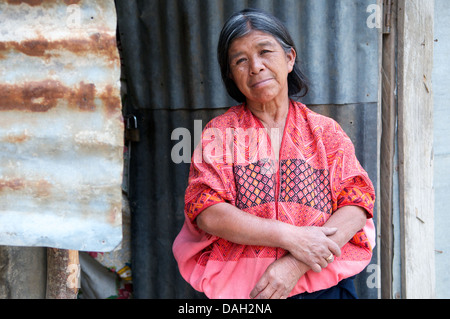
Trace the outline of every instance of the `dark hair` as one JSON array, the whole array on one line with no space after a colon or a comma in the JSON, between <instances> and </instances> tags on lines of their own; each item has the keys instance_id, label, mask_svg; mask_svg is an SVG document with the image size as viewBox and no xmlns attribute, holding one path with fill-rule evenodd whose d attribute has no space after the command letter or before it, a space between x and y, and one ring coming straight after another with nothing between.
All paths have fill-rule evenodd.
<instances>
[{"instance_id":1,"label":"dark hair","mask_svg":"<svg viewBox=\"0 0 450 319\"><path fill-rule=\"evenodd\" d=\"M294 43L286 27L275 17L263 11L255 9L246 9L232 15L224 25L219 38L217 52L222 78L228 93L234 99L239 102L245 102L246 98L240 91L234 82L230 77L229 55L229 49L232 42L236 39L245 36L253 30L257 30L272 35L287 53L293 48L298 54ZM288 95L293 96L304 97L308 91L308 86L306 77L302 72L297 57L293 69L288 76Z\"/></svg>"}]
</instances>

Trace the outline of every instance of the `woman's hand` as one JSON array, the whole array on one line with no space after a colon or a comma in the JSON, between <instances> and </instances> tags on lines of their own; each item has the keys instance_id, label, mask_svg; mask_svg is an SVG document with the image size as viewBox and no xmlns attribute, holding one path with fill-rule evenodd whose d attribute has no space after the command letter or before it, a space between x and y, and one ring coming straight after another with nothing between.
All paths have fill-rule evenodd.
<instances>
[{"instance_id":1,"label":"woman's hand","mask_svg":"<svg viewBox=\"0 0 450 319\"><path fill-rule=\"evenodd\" d=\"M327 222L325 227L301 227L303 234L297 234L293 236L303 236L310 237L309 244L295 245L295 240L290 244L284 243L288 246L294 246L294 248L287 248L291 253L273 262L266 270L250 294L250 298L257 298L261 299L266 298L287 298L301 277L310 269L308 265L300 260L300 258L293 256L292 251L301 256L301 259L315 259L314 248L311 239L317 238L326 243L331 240L339 246L342 246L351 239L354 234L365 225L366 219L366 214L364 209L356 206L345 206L334 213ZM332 253L340 257L340 250ZM326 264L319 259L319 264L326 266ZM299 231L292 227L290 230ZM327 257L324 257L325 263ZM324 235L326 240L323 240Z\"/></svg>"},{"instance_id":2,"label":"woman's hand","mask_svg":"<svg viewBox=\"0 0 450 319\"><path fill-rule=\"evenodd\" d=\"M333 259L327 260L330 256L340 256L341 252L337 243L328 237L333 235L337 232L337 228L305 226L306 227L299 227L291 228L292 234L285 236L287 242L281 247L290 252L297 260L301 261L310 267L315 272L319 272L329 264Z\"/></svg>"},{"instance_id":3,"label":"woman's hand","mask_svg":"<svg viewBox=\"0 0 450 319\"><path fill-rule=\"evenodd\" d=\"M294 258L292 255L289 254L273 262L266 270L250 294L250 297L256 299L286 299L300 278L309 268Z\"/></svg>"}]
</instances>

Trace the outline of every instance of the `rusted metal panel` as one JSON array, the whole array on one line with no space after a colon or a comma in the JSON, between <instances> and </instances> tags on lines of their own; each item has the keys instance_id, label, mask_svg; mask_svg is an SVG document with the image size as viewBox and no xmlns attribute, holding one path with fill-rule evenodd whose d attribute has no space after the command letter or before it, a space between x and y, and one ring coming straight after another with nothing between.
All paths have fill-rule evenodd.
<instances>
[{"instance_id":1,"label":"rusted metal panel","mask_svg":"<svg viewBox=\"0 0 450 319\"><path fill-rule=\"evenodd\" d=\"M7 0L0 3L0 245L21 246L40 246L79 250L110 251L121 242L121 191L123 164L123 124L120 95L120 61L116 43L116 12L113 0L98 1L88 0Z\"/></svg>"}]
</instances>

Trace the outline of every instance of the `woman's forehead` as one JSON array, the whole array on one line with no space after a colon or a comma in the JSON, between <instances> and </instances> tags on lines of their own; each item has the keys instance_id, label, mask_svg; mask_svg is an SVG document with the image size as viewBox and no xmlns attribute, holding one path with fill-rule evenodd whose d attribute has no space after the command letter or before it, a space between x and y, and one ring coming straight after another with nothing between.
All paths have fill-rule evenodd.
<instances>
[{"instance_id":1,"label":"woman's forehead","mask_svg":"<svg viewBox=\"0 0 450 319\"><path fill-rule=\"evenodd\" d=\"M245 47L259 47L276 46L280 46L278 42L275 37L268 33L262 31L256 30L252 30L252 31L241 37L234 39L230 45L229 50L230 56Z\"/></svg>"}]
</instances>

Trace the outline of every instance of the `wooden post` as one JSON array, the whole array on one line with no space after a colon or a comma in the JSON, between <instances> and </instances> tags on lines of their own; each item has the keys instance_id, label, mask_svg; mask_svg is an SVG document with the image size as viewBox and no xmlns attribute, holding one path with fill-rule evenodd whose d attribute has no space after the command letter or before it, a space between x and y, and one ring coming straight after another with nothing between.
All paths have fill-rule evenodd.
<instances>
[{"instance_id":1,"label":"wooden post","mask_svg":"<svg viewBox=\"0 0 450 319\"><path fill-rule=\"evenodd\" d=\"M78 251L72 250L65 250L53 248L47 248L47 284L46 299L76 299L78 291L79 285L80 268Z\"/></svg>"},{"instance_id":2,"label":"wooden post","mask_svg":"<svg viewBox=\"0 0 450 319\"><path fill-rule=\"evenodd\" d=\"M384 7L391 12L385 12L385 19L384 24L389 26L389 32L383 33L382 52L382 70L381 74L382 86L382 130L380 152L380 165L381 169L380 180L380 221L381 247L380 251L381 269L381 297L384 299L391 299L393 295L393 290L392 286L393 278L393 247L394 243L393 228L393 182L395 166L394 160L397 112L397 74L396 66L397 62L396 58L397 44L397 1L391 1L389 7Z\"/></svg>"},{"instance_id":3,"label":"wooden post","mask_svg":"<svg viewBox=\"0 0 450 319\"><path fill-rule=\"evenodd\" d=\"M433 147L433 101L431 81L433 65L433 58L434 0L399 0L398 5L398 131L399 165L400 216L402 267L402 298L433 298L435 294L434 239Z\"/></svg>"}]
</instances>

